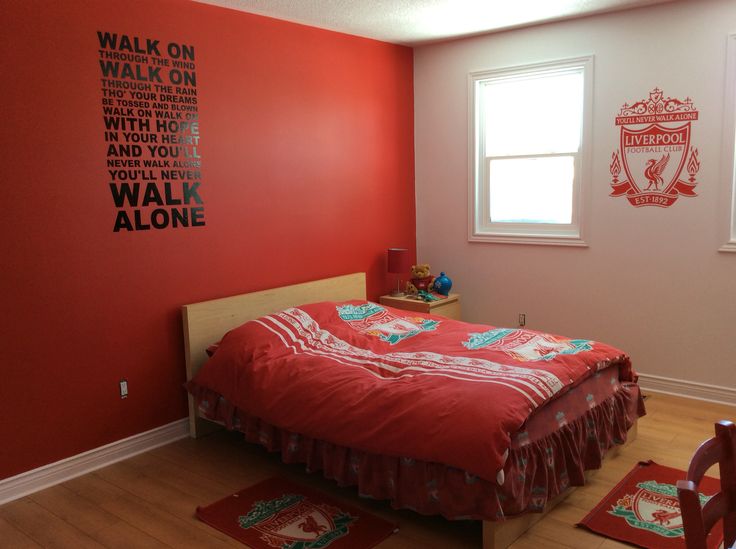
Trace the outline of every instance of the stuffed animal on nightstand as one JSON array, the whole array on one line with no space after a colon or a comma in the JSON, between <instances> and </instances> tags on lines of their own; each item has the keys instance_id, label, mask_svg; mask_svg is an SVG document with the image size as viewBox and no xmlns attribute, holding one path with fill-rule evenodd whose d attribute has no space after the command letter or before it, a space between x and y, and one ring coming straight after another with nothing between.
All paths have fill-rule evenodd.
<instances>
[{"instance_id":1,"label":"stuffed animal on nightstand","mask_svg":"<svg viewBox=\"0 0 736 549\"><path fill-rule=\"evenodd\" d=\"M411 278L406 287L406 293L410 295L416 295L421 290L426 292L430 292L433 290L434 278L431 274L431 270L429 264L418 264L411 267Z\"/></svg>"}]
</instances>

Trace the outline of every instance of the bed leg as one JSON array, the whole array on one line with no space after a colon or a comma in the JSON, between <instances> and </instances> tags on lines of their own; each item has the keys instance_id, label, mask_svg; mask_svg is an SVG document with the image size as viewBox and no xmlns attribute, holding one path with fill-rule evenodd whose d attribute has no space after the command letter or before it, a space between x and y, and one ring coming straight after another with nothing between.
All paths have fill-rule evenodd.
<instances>
[{"instance_id":1,"label":"bed leg","mask_svg":"<svg viewBox=\"0 0 736 549\"><path fill-rule=\"evenodd\" d=\"M629 444L637 439L638 435L638 419L636 419L631 427L628 432L627 439L623 446L625 447Z\"/></svg>"},{"instance_id":2,"label":"bed leg","mask_svg":"<svg viewBox=\"0 0 736 549\"><path fill-rule=\"evenodd\" d=\"M524 517L508 521L500 522L483 521L483 549L506 549L515 540L524 533L529 526L525 525Z\"/></svg>"},{"instance_id":3,"label":"bed leg","mask_svg":"<svg viewBox=\"0 0 736 549\"><path fill-rule=\"evenodd\" d=\"M497 549L495 538L495 523L488 521L482 521L482 549Z\"/></svg>"},{"instance_id":4,"label":"bed leg","mask_svg":"<svg viewBox=\"0 0 736 549\"><path fill-rule=\"evenodd\" d=\"M196 439L222 429L222 427L216 423L203 419L199 416L193 397L189 394L189 436Z\"/></svg>"}]
</instances>

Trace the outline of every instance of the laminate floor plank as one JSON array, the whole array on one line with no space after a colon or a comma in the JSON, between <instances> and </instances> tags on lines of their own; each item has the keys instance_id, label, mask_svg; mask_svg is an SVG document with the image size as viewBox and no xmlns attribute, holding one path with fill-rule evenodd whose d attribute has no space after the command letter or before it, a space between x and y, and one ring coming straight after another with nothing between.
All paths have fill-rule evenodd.
<instances>
[{"instance_id":1,"label":"laminate floor plank","mask_svg":"<svg viewBox=\"0 0 736 549\"><path fill-rule=\"evenodd\" d=\"M174 463L147 453L133 457L127 461L128 465L137 469L152 477L170 488L176 489L186 493L190 500L196 501L200 505L204 502L213 502L226 497L234 492L229 484L199 475L191 472Z\"/></svg>"},{"instance_id":2,"label":"laminate floor plank","mask_svg":"<svg viewBox=\"0 0 736 549\"><path fill-rule=\"evenodd\" d=\"M201 547L233 547L233 540L223 541L220 532L212 529L206 532L202 529L200 521L196 520L193 513L189 519L182 519L177 517L153 504L132 495L118 497L103 503L102 508L116 515L140 529L150 536L172 547L192 548Z\"/></svg>"},{"instance_id":3,"label":"laminate floor plank","mask_svg":"<svg viewBox=\"0 0 736 549\"><path fill-rule=\"evenodd\" d=\"M558 521L551 517L546 517L532 528L534 537L546 539L550 543L555 543L560 544L557 546L573 549L593 549L599 547L602 543L604 539L586 530L578 528L570 528L569 524ZM519 540L511 546L516 549ZM527 536L532 536L532 530L523 537ZM566 532L564 536L559 535L562 531Z\"/></svg>"},{"instance_id":4,"label":"laminate floor plank","mask_svg":"<svg viewBox=\"0 0 736 549\"><path fill-rule=\"evenodd\" d=\"M222 546L243 547L237 541L195 518L195 509L203 501L183 490L176 488L163 482L155 476L146 474L126 460L115 464L98 471L98 477L126 491L128 495L122 497L123 501L133 499L145 502L149 508L154 508L159 515L165 516L172 526L180 527L183 522L189 535L194 535L195 530L201 531L204 535L216 539Z\"/></svg>"},{"instance_id":5,"label":"laminate floor plank","mask_svg":"<svg viewBox=\"0 0 736 549\"><path fill-rule=\"evenodd\" d=\"M61 484L33 494L28 498L55 515L62 520L74 526L88 535L92 536L101 529L108 528L119 522L119 518L106 512L90 501L73 492Z\"/></svg>"},{"instance_id":6,"label":"laminate floor plank","mask_svg":"<svg viewBox=\"0 0 736 549\"><path fill-rule=\"evenodd\" d=\"M186 519L175 516L136 494L134 487L128 486L132 491L124 489L102 477L100 473L113 479L120 478L120 474L106 471L120 464L114 464L96 472L68 481L65 485L75 492L82 494L104 510L136 528L163 545L176 548L181 547L233 547L233 541L229 538L225 542L223 536L218 530L202 528L203 524L194 517L194 506L190 510L190 517Z\"/></svg>"},{"instance_id":7,"label":"laminate floor plank","mask_svg":"<svg viewBox=\"0 0 736 549\"><path fill-rule=\"evenodd\" d=\"M0 516L0 541L8 547L12 547L16 549L36 549L42 546L16 528Z\"/></svg>"},{"instance_id":8,"label":"laminate floor plank","mask_svg":"<svg viewBox=\"0 0 736 549\"><path fill-rule=\"evenodd\" d=\"M31 499L60 518L83 532L106 547L111 548L148 547L155 548L167 547L158 540L146 534L133 525L106 511L80 493L74 491L64 484L60 484L32 495Z\"/></svg>"},{"instance_id":9,"label":"laminate floor plank","mask_svg":"<svg viewBox=\"0 0 736 549\"><path fill-rule=\"evenodd\" d=\"M0 517L10 523L38 544L46 548L88 548L93 549L105 547L75 527L39 505L29 497L25 497L7 504L0 507Z\"/></svg>"}]
</instances>

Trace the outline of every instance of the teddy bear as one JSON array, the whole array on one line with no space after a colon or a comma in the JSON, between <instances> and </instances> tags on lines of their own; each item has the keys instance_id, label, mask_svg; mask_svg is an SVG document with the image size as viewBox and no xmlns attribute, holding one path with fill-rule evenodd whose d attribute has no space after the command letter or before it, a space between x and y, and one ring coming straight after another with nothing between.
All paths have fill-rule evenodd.
<instances>
[{"instance_id":1,"label":"teddy bear","mask_svg":"<svg viewBox=\"0 0 736 549\"><path fill-rule=\"evenodd\" d=\"M431 270L429 264L418 264L411 267L411 278L406 287L406 293L410 295L416 295L421 290L426 292L430 292L433 290L434 278L431 274Z\"/></svg>"}]
</instances>

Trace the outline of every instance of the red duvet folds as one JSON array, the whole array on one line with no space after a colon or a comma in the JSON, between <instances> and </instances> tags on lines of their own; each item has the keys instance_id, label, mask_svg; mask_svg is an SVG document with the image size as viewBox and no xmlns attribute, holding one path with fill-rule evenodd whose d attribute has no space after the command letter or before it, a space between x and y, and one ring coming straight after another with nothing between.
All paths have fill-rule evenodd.
<instances>
[{"instance_id":1,"label":"red duvet folds","mask_svg":"<svg viewBox=\"0 0 736 549\"><path fill-rule=\"evenodd\" d=\"M409 458L454 466L495 482L508 454L511 437L539 407L603 368L617 364L623 381L632 381L629 360L621 350L595 341L565 338L528 330L495 328L394 309L368 302L352 301L343 303L325 302L297 307L250 321L226 334L213 357L189 384L190 391L208 389L218 393L238 408L284 430L371 453Z\"/></svg>"}]
</instances>

